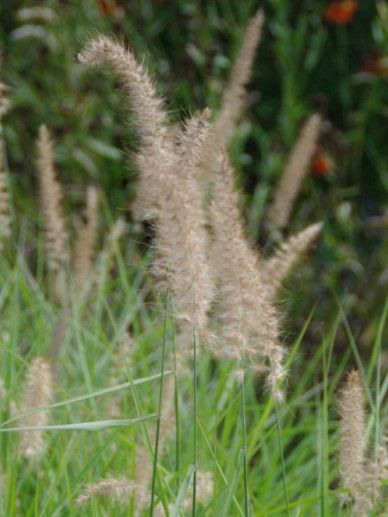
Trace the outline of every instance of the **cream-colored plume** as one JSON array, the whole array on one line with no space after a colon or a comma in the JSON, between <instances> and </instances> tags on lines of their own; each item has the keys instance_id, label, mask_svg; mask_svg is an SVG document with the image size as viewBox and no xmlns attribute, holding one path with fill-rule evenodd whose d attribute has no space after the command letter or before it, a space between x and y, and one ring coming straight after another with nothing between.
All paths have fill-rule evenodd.
<instances>
[{"instance_id":1,"label":"cream-colored plume","mask_svg":"<svg viewBox=\"0 0 388 517\"><path fill-rule=\"evenodd\" d=\"M175 435L176 427L175 396L175 379L173 375L169 375L164 383L162 408L161 413L161 424L159 444L159 450L162 455L167 445Z\"/></svg>"},{"instance_id":2,"label":"cream-colored plume","mask_svg":"<svg viewBox=\"0 0 388 517\"><path fill-rule=\"evenodd\" d=\"M364 394L359 373L355 370L349 373L345 384L342 390L339 406L339 410L341 419L340 426L340 441L339 450L340 472L343 487L347 490L348 496L353 506L355 515L360 516L366 516L371 506L371 501L367 493L366 481L367 481L365 450L366 446L366 426L365 422L366 418L364 404Z\"/></svg>"},{"instance_id":3,"label":"cream-colored plume","mask_svg":"<svg viewBox=\"0 0 388 517\"><path fill-rule=\"evenodd\" d=\"M222 98L220 110L215 123L215 138L218 144L223 147L227 145L241 116L246 103L246 87L250 79L252 71L256 50L259 44L261 37L264 20L264 14L261 8L251 20L247 28L244 39L239 52L234 62L229 81L227 85Z\"/></svg>"},{"instance_id":4,"label":"cream-colored plume","mask_svg":"<svg viewBox=\"0 0 388 517\"><path fill-rule=\"evenodd\" d=\"M37 144L38 150L38 165L41 209L43 213L45 232L45 245L47 256L48 267L53 276L54 286L54 292L58 300L62 299L64 293L66 277L65 276L69 261L68 246L68 237L65 220L62 207L62 201L63 197L62 188L58 181L54 167L54 157L52 141L48 130L46 126L42 125L39 132L39 136Z\"/></svg>"},{"instance_id":5,"label":"cream-colored plume","mask_svg":"<svg viewBox=\"0 0 388 517\"><path fill-rule=\"evenodd\" d=\"M218 292L216 297L219 332L217 353L243 361L247 359L253 368L262 370L267 360L269 369L268 382L273 394L279 400L283 397L279 384L285 374L283 363L284 351L279 341L279 321L277 313L271 302L267 286L261 276L257 254L249 244L244 232L243 225L238 207L238 195L235 189L233 170L225 153L221 154L214 178L213 197L211 211L214 240L212 251L212 264Z\"/></svg>"},{"instance_id":6,"label":"cream-colored plume","mask_svg":"<svg viewBox=\"0 0 388 517\"><path fill-rule=\"evenodd\" d=\"M100 34L89 42L78 56L79 62L89 66L110 65L120 80L124 93L128 96L130 104L135 113L138 131L145 145L155 146L156 140L163 141L167 133L167 114L163 106L163 102L157 94L156 89L144 67L138 62L130 49L108 37Z\"/></svg>"},{"instance_id":7,"label":"cream-colored plume","mask_svg":"<svg viewBox=\"0 0 388 517\"><path fill-rule=\"evenodd\" d=\"M73 268L77 291L81 294L84 290L90 277L93 267L98 225L98 191L96 187L91 185L87 188L86 197L86 204L84 216L84 221L80 224L74 249Z\"/></svg>"},{"instance_id":8,"label":"cream-colored plume","mask_svg":"<svg viewBox=\"0 0 388 517\"><path fill-rule=\"evenodd\" d=\"M283 229L288 223L292 210L295 199L301 187L302 182L308 171L308 168L317 145L321 126L321 118L319 114L313 114L305 123L290 156L275 192L274 199L268 213L268 226L271 231L278 231Z\"/></svg>"},{"instance_id":9,"label":"cream-colored plume","mask_svg":"<svg viewBox=\"0 0 388 517\"><path fill-rule=\"evenodd\" d=\"M206 257L206 242L202 209L201 195L198 191L198 183L195 178L199 165L198 160L204 156L201 150L202 142L201 138L176 145L168 124L167 114L153 84L143 66L138 63L131 51L105 36L99 36L91 41L79 56L79 61L89 65L109 64L119 77L136 116L138 129L141 139L137 160L140 177L138 189L138 204L143 205L143 215L156 220L156 236L155 245L159 258L155 264L154 271L163 281L170 291L175 314L182 324L191 323L199 333L206 327L206 318L211 298L211 289ZM185 133L190 133L188 124ZM177 146L181 152L178 157ZM200 116L205 119L207 114Z\"/></svg>"},{"instance_id":10,"label":"cream-colored plume","mask_svg":"<svg viewBox=\"0 0 388 517\"><path fill-rule=\"evenodd\" d=\"M147 494L151 493L151 485L153 474L153 461L144 445L138 445L136 451L136 462L135 481L139 489L136 495L135 506L138 514L149 501L150 495L147 501ZM153 432L150 437L151 442L155 441Z\"/></svg>"},{"instance_id":11,"label":"cream-colored plume","mask_svg":"<svg viewBox=\"0 0 388 517\"><path fill-rule=\"evenodd\" d=\"M100 35L90 41L78 56L79 61L85 65L96 66L104 64L111 66L121 83L123 92L127 97L136 119L137 130L141 138L140 147L137 157L137 165L139 172L139 181L134 211L139 219L145 218L153 219L157 210L159 194L163 186L164 175L169 173L171 160L174 160L173 145L168 126L168 117L162 100L158 95L155 87L145 68L138 62L130 49L108 37Z\"/></svg>"},{"instance_id":12,"label":"cream-colored plume","mask_svg":"<svg viewBox=\"0 0 388 517\"><path fill-rule=\"evenodd\" d=\"M92 483L85 486L81 494L75 501L76 506L83 506L92 499L98 496L115 500L126 506L130 505L131 498L137 491L138 488L135 482L122 479L118 479L111 478L107 479L104 479L95 483Z\"/></svg>"},{"instance_id":13,"label":"cream-colored plume","mask_svg":"<svg viewBox=\"0 0 388 517\"><path fill-rule=\"evenodd\" d=\"M31 412L36 408L48 406L52 402L53 392L52 367L47 359L39 357L33 360L28 370L23 390L22 404L20 410L21 414ZM44 448L44 432L31 430L22 432L19 451L21 457L28 458L33 458L40 454ZM50 413L47 411L42 411L26 416L20 420L20 427L39 427L47 425Z\"/></svg>"},{"instance_id":14,"label":"cream-colored plume","mask_svg":"<svg viewBox=\"0 0 388 517\"><path fill-rule=\"evenodd\" d=\"M209 115L207 111L194 116L187 124L178 146L179 154L171 174L165 178L164 190L160 194L160 208L156 226L155 247L159 255L154 265L154 274L163 281L171 295L173 310L178 323L180 332L193 332L193 328L201 335L206 331L208 311L212 300L212 286L208 263L207 250L208 241L205 226L205 218L202 204L203 192L199 179L201 162L203 151L208 143L208 132L210 128L206 121ZM197 132L195 138L191 137L193 127L199 127L203 129Z\"/></svg>"},{"instance_id":15,"label":"cream-colored plume","mask_svg":"<svg viewBox=\"0 0 388 517\"><path fill-rule=\"evenodd\" d=\"M4 238L9 238L11 234L11 219L10 196L7 174L5 168L5 157L2 124L2 119L9 109L10 104L5 94L8 89L9 88L0 82L0 250L2 247Z\"/></svg>"},{"instance_id":16,"label":"cream-colored plume","mask_svg":"<svg viewBox=\"0 0 388 517\"><path fill-rule=\"evenodd\" d=\"M131 365L134 348L134 341L129 332L125 332L121 339L117 350L112 353L112 359L108 375L108 386L115 386L123 382L122 378L124 377ZM108 402L108 413L110 418L119 418L122 414L122 407L121 409L122 395L121 391L112 394Z\"/></svg>"},{"instance_id":17,"label":"cream-colored plume","mask_svg":"<svg viewBox=\"0 0 388 517\"><path fill-rule=\"evenodd\" d=\"M196 478L196 498L198 503L204 506L208 505L211 501L214 495L214 477L212 472L198 470ZM191 483L188 490L187 495L183 502L183 508L184 512L190 512L192 505L192 498L193 488Z\"/></svg>"},{"instance_id":18,"label":"cream-colored plume","mask_svg":"<svg viewBox=\"0 0 388 517\"><path fill-rule=\"evenodd\" d=\"M3 83L1 81L0 84L0 121L1 121L5 114L9 111L10 107L10 102L6 95L6 93L9 89L9 87Z\"/></svg>"},{"instance_id":19,"label":"cream-colored plume","mask_svg":"<svg viewBox=\"0 0 388 517\"><path fill-rule=\"evenodd\" d=\"M287 277L306 251L317 237L321 230L322 223L316 223L309 226L300 232L293 235L280 243L279 248L273 255L266 260L262 262L262 273L264 278L268 285L271 297L275 298L283 281Z\"/></svg>"}]
</instances>

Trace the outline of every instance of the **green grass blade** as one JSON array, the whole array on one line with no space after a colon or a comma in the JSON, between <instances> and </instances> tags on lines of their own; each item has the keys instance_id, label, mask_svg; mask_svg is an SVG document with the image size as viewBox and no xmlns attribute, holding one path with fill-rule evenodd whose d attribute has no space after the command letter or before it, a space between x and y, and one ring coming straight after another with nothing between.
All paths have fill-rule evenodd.
<instances>
[{"instance_id":1,"label":"green grass blade","mask_svg":"<svg viewBox=\"0 0 388 517\"><path fill-rule=\"evenodd\" d=\"M0 433L20 432L29 431L97 431L117 427L127 427L137 423L143 422L157 418L157 413L133 419L119 419L99 420L95 421L70 424L64 424L40 426L31 426L0 429Z\"/></svg>"}]
</instances>

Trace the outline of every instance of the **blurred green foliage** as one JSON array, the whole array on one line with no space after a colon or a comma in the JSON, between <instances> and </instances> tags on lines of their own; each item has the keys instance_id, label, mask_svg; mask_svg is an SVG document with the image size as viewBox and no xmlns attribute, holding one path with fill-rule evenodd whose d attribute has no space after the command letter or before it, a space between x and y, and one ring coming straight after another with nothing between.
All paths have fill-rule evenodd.
<instances>
[{"instance_id":1,"label":"blurred green foliage","mask_svg":"<svg viewBox=\"0 0 388 517\"><path fill-rule=\"evenodd\" d=\"M311 296L318 299L328 291L353 292L346 298L350 309L354 306L360 332L365 326L362 320L380 306L387 279L383 230L370 228L369 217L382 214L387 208L388 181L386 143L388 106L387 72L370 66L387 56L388 8L386 2L361 2L353 20L348 25L334 25L324 21L323 13L329 2L313 0L286 2L282 0L244 1L141 0L128 2L114 0L52 1L38 3L52 11L48 19L37 18L23 19L23 9L37 4L21 0L2 4L1 50L2 54L1 79L10 86L13 109L5 123L5 136L15 201L32 219L37 214L33 204L29 210L30 191L35 189L35 140L39 124L45 123L52 129L56 142L57 164L69 196L68 207L82 203L83 186L93 181L100 184L110 206L114 211L129 208L135 173L131 165L130 151L136 148L136 137L131 126L130 110L122 104L110 74L84 70L76 61L76 54L88 38L98 31L107 32L129 43L154 74L167 100L173 121L207 105L216 109L232 61L249 18L259 6L264 7L266 15L265 33L257 57L250 89L250 105L232 144L232 152L246 200L245 209L251 236L264 245L263 220L267 206L304 117L316 110L321 111L326 119L320 151L330 158L330 166L324 175L310 175L298 200L290 230L295 231L315 220L325 220L324 238L315 255L313 265L302 272L307 281L289 297L291 306L304 318L305 288L309 293L307 306L311 307Z\"/></svg>"}]
</instances>

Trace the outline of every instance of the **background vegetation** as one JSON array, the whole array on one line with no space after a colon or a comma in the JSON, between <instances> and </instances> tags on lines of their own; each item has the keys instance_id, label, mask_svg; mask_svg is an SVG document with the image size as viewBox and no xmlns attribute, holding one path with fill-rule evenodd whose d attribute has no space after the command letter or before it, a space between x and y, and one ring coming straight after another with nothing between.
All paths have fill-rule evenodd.
<instances>
[{"instance_id":1,"label":"background vegetation","mask_svg":"<svg viewBox=\"0 0 388 517\"><path fill-rule=\"evenodd\" d=\"M282 294L285 339L292 351L287 405L281 416L281 434L286 476L283 471L273 401L252 380L248 392L250 478L253 515L286 515L285 479L292 515L339 515L336 460L336 391L344 372L353 364L364 364L364 381L369 384L370 428L380 429L387 416L380 413L387 387L382 350L382 373L377 359L384 340L384 307L388 282L386 229L388 183L386 141L387 99L388 5L384 2L359 2L357 13L345 25L325 20L326 1L300 0L293 2L270 0L262 3L267 17L250 88L250 107L233 140L232 154L244 195L244 210L251 238L269 252L272 246L265 229L265 214L281 171L304 118L317 109L326 119L318 153L325 166L312 168L299 196L288 231L293 233L314 221L324 221L323 235L310 257L289 282ZM113 80L105 74L86 71L74 59L86 39L101 30L129 42L153 71L168 101L174 121L201 107L217 108L225 80L247 23L259 4L252 1L138 1L92 0L63 2L55 0L40 4L51 9L52 18L24 20L20 10L30 3L14 1L1 5L1 80L9 85L12 108L3 125L15 218L11 244L1 258L1 373L8 391L7 402L17 398L29 359L47 353L59 312L44 290L44 266L36 182L36 140L39 124L46 123L56 140L56 161L66 193L65 203L70 221L81 208L86 184L95 183L100 186L102 201L100 241L118 215L125 216L128 233L103 267L94 301L74 306L61 364L63 381L57 391L60 400L106 388L110 364L124 331L131 330L136 345L121 382L160 372L163 313L149 287L147 241L132 222L131 213L135 174L130 157L137 144L128 110L123 108ZM50 434L48 452L36 469L15 460L14 435L2 435L1 448L3 469L10 482L3 498L3 515L76 515L73 501L84 483L111 475L129 477L135 472L136 445L142 437L141 425L127 428L93 433ZM231 376L231 366L202 358L199 373L200 458L202 467L215 473L215 496L199 515L240 515L242 510L241 443L234 424L239 421L239 395ZM163 459L158 487L159 497L173 503L187 474L193 447L182 440L177 459L173 444ZM107 397L99 397L54 411L56 423L103 419L107 411ZM157 390L148 383L122 396L122 414L129 418L157 411ZM181 438L191 431L191 378L181 381ZM118 515L122 509L100 501L81 511L86 515Z\"/></svg>"}]
</instances>

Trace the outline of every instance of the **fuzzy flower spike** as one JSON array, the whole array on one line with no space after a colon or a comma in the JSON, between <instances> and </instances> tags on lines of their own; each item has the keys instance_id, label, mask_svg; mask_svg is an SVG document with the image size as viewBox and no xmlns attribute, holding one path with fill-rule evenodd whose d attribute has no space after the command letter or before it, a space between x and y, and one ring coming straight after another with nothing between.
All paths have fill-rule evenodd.
<instances>
[{"instance_id":1,"label":"fuzzy flower spike","mask_svg":"<svg viewBox=\"0 0 388 517\"><path fill-rule=\"evenodd\" d=\"M219 328L218 354L241 360L247 358L254 369L260 370L264 368L268 369L268 384L275 398L280 401L284 396L279 385L285 374L283 363L284 351L279 341L279 320L278 315L270 300L270 294L260 272L258 257L246 238L238 206L238 194L234 186L234 174L226 154L221 153L214 179L211 214L214 237L211 257L218 295L216 299Z\"/></svg>"},{"instance_id":2,"label":"fuzzy flower spike","mask_svg":"<svg viewBox=\"0 0 388 517\"><path fill-rule=\"evenodd\" d=\"M154 221L156 233L155 246L158 257L154 265L154 272L171 294L174 312L181 328L190 324L199 334L205 329L211 296L211 286L206 254L206 240L204 230L204 217L202 213L202 192L200 192L198 179L204 143L210 126L207 122L210 113L201 114L188 122L185 129L176 143L176 137L168 126L168 118L161 99L157 94L156 89L148 74L129 49L105 36L99 36L90 42L79 56L79 62L89 65L109 64L120 80L123 92L127 97L135 115L140 140L140 144L136 159L139 172L138 192L136 205L140 210L142 216Z\"/></svg>"}]
</instances>

